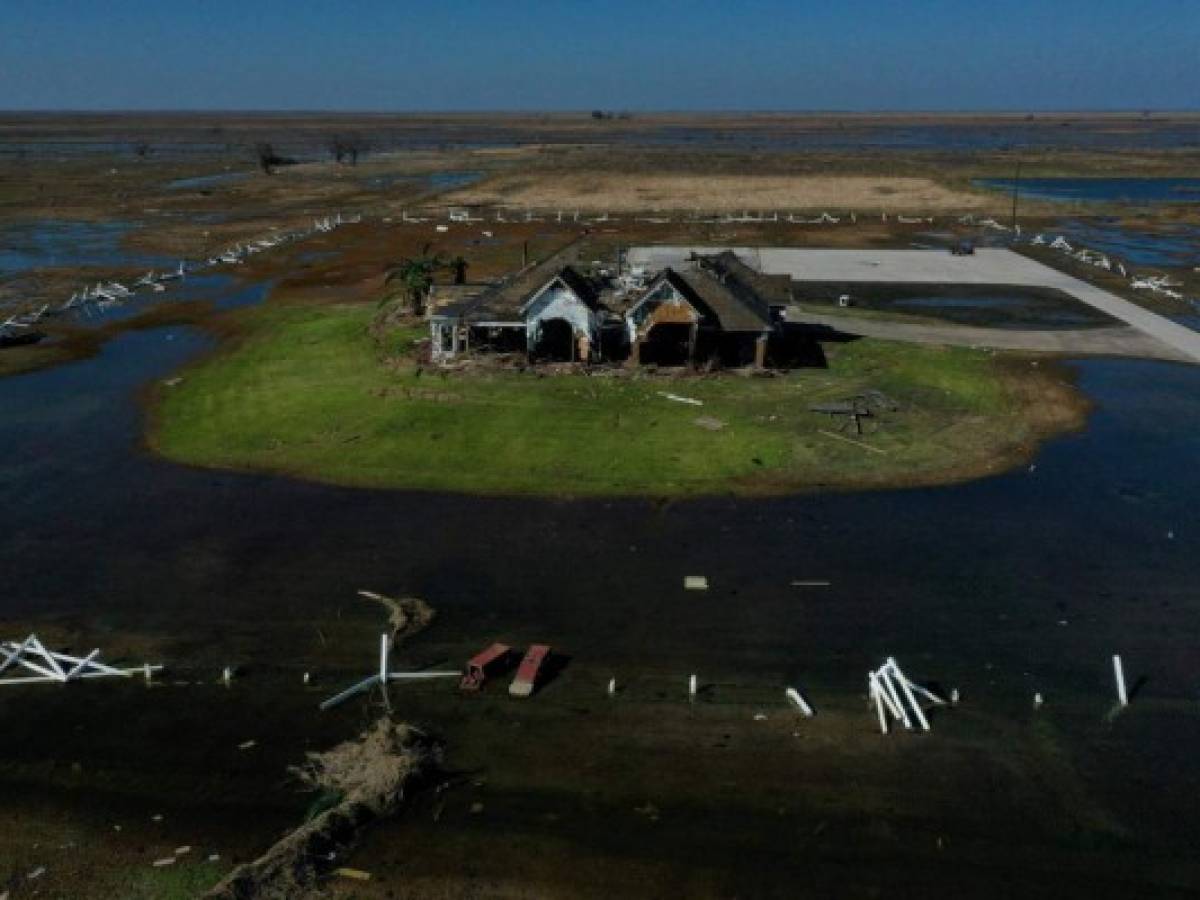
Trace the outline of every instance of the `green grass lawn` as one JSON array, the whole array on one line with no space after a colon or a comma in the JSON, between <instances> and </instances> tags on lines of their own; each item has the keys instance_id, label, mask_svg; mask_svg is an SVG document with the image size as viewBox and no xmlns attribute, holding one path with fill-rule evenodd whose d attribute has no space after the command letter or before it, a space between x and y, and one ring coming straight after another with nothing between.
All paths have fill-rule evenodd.
<instances>
[{"instance_id":1,"label":"green grass lawn","mask_svg":"<svg viewBox=\"0 0 1200 900\"><path fill-rule=\"evenodd\" d=\"M246 335L231 346L184 372L181 384L159 388L149 443L167 458L195 465L271 471L347 485L492 493L671 496L726 492L766 492L824 485L845 486L927 482L985 472L1000 459L1010 460L1035 437L995 358L987 352L864 340L830 349L830 368L802 370L771 379L726 374L708 378L594 377L509 371L451 373L416 366L405 354L423 330L393 334L382 348L367 331L374 310L364 307L292 307L271 305L243 312ZM880 454L823 434L841 423L807 409L814 402L842 399L866 388L880 389L903 405L900 412L886 415L880 429L862 439ZM663 392L699 399L703 407L672 402ZM696 423L699 417L718 419L725 427L711 431Z\"/></svg>"}]
</instances>

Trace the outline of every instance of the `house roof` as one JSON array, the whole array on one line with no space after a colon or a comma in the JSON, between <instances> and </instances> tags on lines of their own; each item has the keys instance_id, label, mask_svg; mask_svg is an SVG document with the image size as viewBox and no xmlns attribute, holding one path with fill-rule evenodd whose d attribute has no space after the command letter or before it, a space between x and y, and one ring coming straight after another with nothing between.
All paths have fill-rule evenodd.
<instances>
[{"instance_id":1,"label":"house roof","mask_svg":"<svg viewBox=\"0 0 1200 900\"><path fill-rule=\"evenodd\" d=\"M665 268L658 278L666 280L697 309L704 318L725 331L761 332L772 329L771 306L788 304L791 295L790 280L787 276L763 276L744 264L731 251L711 256L698 257L679 269Z\"/></svg>"},{"instance_id":2,"label":"house roof","mask_svg":"<svg viewBox=\"0 0 1200 900\"><path fill-rule=\"evenodd\" d=\"M586 305L593 310L598 310L601 306L598 292L590 282L570 265L561 267L557 273L529 293L521 305L522 313L535 298L546 288L555 281L560 281Z\"/></svg>"},{"instance_id":3,"label":"house roof","mask_svg":"<svg viewBox=\"0 0 1200 900\"><path fill-rule=\"evenodd\" d=\"M436 311L439 316L463 318L469 321L521 321L527 304L554 280L561 280L580 300L593 309L600 308L598 292L588 280L571 266L559 263L552 259L539 265L529 267L491 285L478 287L461 298L456 298Z\"/></svg>"}]
</instances>

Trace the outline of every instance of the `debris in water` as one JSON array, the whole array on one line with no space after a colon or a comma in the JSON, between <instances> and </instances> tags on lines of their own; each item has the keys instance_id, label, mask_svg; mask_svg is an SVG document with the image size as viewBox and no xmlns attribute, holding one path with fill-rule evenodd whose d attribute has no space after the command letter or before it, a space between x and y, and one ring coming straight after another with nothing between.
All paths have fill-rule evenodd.
<instances>
[{"instance_id":1,"label":"debris in water","mask_svg":"<svg viewBox=\"0 0 1200 900\"><path fill-rule=\"evenodd\" d=\"M1035 710L1039 709L1043 706L1044 702L1042 694L1040 692L1034 694L1033 705Z\"/></svg>"},{"instance_id":2,"label":"debris in water","mask_svg":"<svg viewBox=\"0 0 1200 900\"><path fill-rule=\"evenodd\" d=\"M153 867L164 867L174 865L178 857L172 856L155 860L152 864Z\"/></svg>"},{"instance_id":3,"label":"debris in water","mask_svg":"<svg viewBox=\"0 0 1200 900\"><path fill-rule=\"evenodd\" d=\"M352 880L367 881L371 879L371 874L362 870L345 867L342 867L335 870L334 874L340 877Z\"/></svg>"},{"instance_id":4,"label":"debris in water","mask_svg":"<svg viewBox=\"0 0 1200 900\"><path fill-rule=\"evenodd\" d=\"M345 742L323 753L309 753L306 765L290 771L313 790L340 795L343 800L291 832L255 861L237 867L204 896L224 900L252 897L302 897L323 876L334 872L338 861L344 858L360 829L372 820L395 810L411 785L425 780L440 762L440 748L415 729L383 717L372 726L357 740Z\"/></svg>"},{"instance_id":5,"label":"debris in water","mask_svg":"<svg viewBox=\"0 0 1200 900\"><path fill-rule=\"evenodd\" d=\"M785 697L804 717L811 718L815 715L814 711L810 705L800 693L794 688L788 687L785 691Z\"/></svg>"},{"instance_id":6,"label":"debris in water","mask_svg":"<svg viewBox=\"0 0 1200 900\"><path fill-rule=\"evenodd\" d=\"M238 749L244 751L252 748L256 746L256 741L252 739L244 742L238 745Z\"/></svg>"},{"instance_id":7,"label":"debris in water","mask_svg":"<svg viewBox=\"0 0 1200 900\"><path fill-rule=\"evenodd\" d=\"M178 857L185 855L191 852L192 848L190 845L185 845L183 846L177 847L174 851L175 856Z\"/></svg>"},{"instance_id":8,"label":"debris in water","mask_svg":"<svg viewBox=\"0 0 1200 900\"><path fill-rule=\"evenodd\" d=\"M925 688L909 680L901 670L894 658L889 657L881 667L868 674L869 695L876 708L881 732L888 734L887 713L891 714L892 718L902 723L905 729L912 730L912 718L916 719L922 730L928 732L930 728L928 721L914 694L919 693L937 705L945 705L945 701Z\"/></svg>"},{"instance_id":9,"label":"debris in water","mask_svg":"<svg viewBox=\"0 0 1200 900\"><path fill-rule=\"evenodd\" d=\"M753 717L754 721L763 721L767 720L767 715L763 713L756 713Z\"/></svg>"},{"instance_id":10,"label":"debris in water","mask_svg":"<svg viewBox=\"0 0 1200 900\"><path fill-rule=\"evenodd\" d=\"M41 877L47 871L45 867L37 867L27 875L27 880L35 880Z\"/></svg>"},{"instance_id":11,"label":"debris in water","mask_svg":"<svg viewBox=\"0 0 1200 900\"><path fill-rule=\"evenodd\" d=\"M685 590L700 591L704 591L708 589L708 581L706 576L700 575L684 576L684 586Z\"/></svg>"}]
</instances>

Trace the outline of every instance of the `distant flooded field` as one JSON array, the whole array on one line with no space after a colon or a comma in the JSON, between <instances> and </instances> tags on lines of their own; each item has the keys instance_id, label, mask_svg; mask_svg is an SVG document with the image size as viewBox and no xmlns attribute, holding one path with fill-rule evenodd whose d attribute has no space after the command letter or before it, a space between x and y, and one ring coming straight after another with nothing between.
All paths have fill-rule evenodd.
<instances>
[{"instance_id":1,"label":"distant flooded field","mask_svg":"<svg viewBox=\"0 0 1200 900\"><path fill-rule=\"evenodd\" d=\"M1013 179L999 178L976 179L974 183L979 186L1011 194L1016 186L1019 197L1060 202L1118 203L1127 204L1200 203L1200 178L1113 178L1089 177L1085 178L1024 178L1018 182Z\"/></svg>"}]
</instances>

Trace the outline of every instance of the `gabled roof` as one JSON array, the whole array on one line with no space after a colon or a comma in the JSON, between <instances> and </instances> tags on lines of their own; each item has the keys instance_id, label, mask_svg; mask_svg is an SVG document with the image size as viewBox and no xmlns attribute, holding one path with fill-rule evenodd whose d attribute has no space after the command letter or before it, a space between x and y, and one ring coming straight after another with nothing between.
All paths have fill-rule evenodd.
<instances>
[{"instance_id":1,"label":"gabled roof","mask_svg":"<svg viewBox=\"0 0 1200 900\"><path fill-rule=\"evenodd\" d=\"M651 284L648 292L665 280L699 312L703 321L724 331L763 332L774 327L770 309L774 303L759 293L760 288L773 298L781 296L782 283L772 281L767 283L757 280L771 276L761 276L742 263L730 252L712 257L700 257L682 269L665 268ZM790 298L790 281L787 293Z\"/></svg>"},{"instance_id":2,"label":"gabled roof","mask_svg":"<svg viewBox=\"0 0 1200 900\"><path fill-rule=\"evenodd\" d=\"M726 250L714 255L701 255L696 258L697 263L703 268L749 289L759 298L770 306L785 306L793 302L792 279L788 274L769 275L760 272L748 265L732 251Z\"/></svg>"},{"instance_id":3,"label":"gabled roof","mask_svg":"<svg viewBox=\"0 0 1200 900\"><path fill-rule=\"evenodd\" d=\"M561 281L592 310L600 308L598 293L587 279L572 267L551 260L523 270L501 281L480 290L474 296L449 306L443 311L442 315L453 315L472 321L521 321L525 308L534 298L555 281Z\"/></svg>"},{"instance_id":4,"label":"gabled roof","mask_svg":"<svg viewBox=\"0 0 1200 900\"><path fill-rule=\"evenodd\" d=\"M568 265L563 267L552 277L532 292L528 296L521 305L522 314L547 289L556 281L560 281L582 302L594 311L600 309L599 296L592 284L572 267Z\"/></svg>"}]
</instances>

